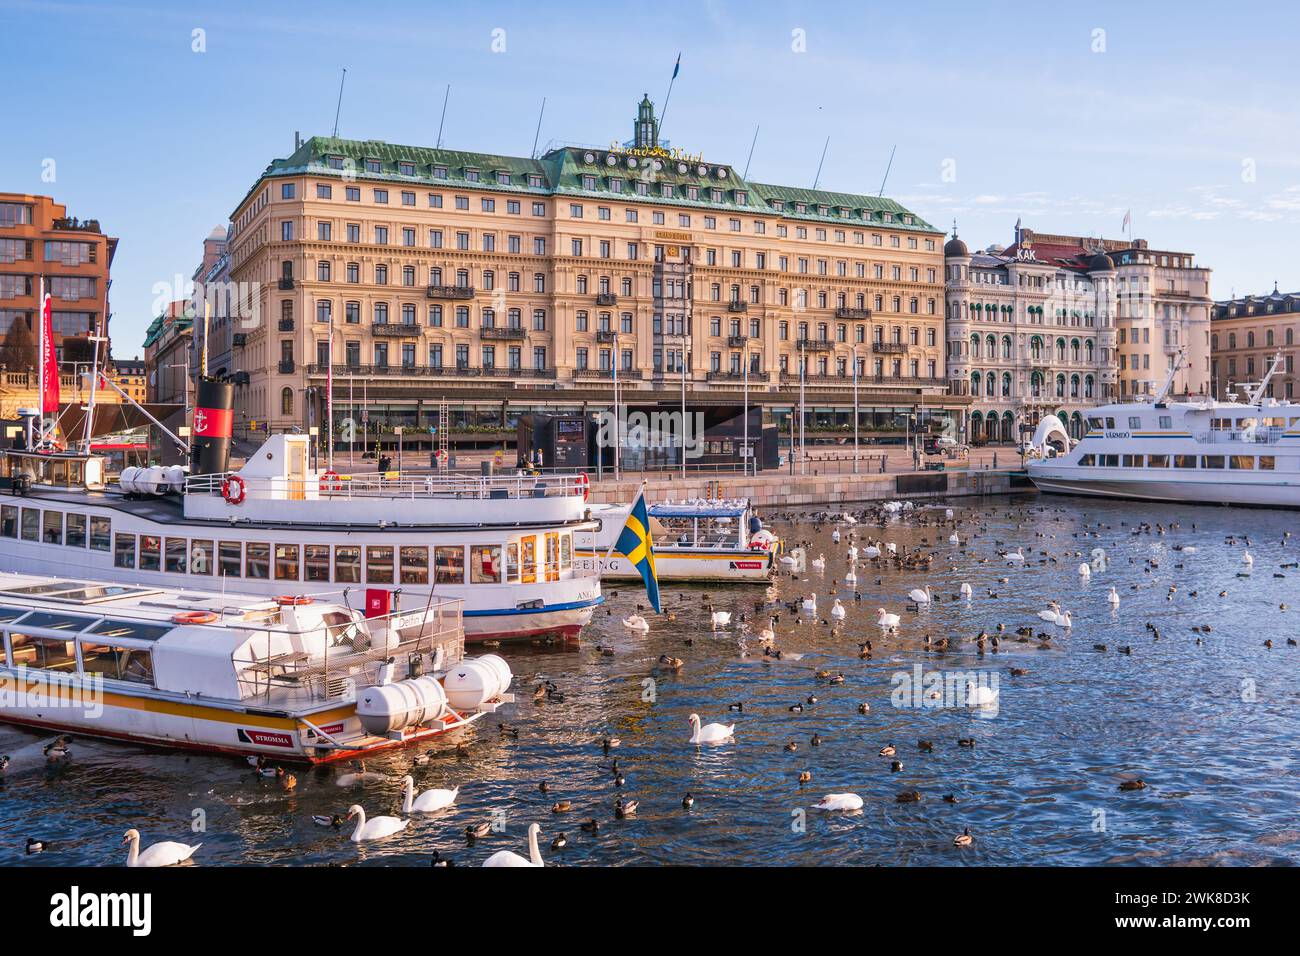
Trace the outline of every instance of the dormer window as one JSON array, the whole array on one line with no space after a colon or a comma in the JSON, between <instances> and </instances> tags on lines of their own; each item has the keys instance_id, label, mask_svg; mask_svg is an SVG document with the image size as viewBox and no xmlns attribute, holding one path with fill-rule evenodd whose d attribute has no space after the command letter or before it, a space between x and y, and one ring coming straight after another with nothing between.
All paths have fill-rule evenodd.
<instances>
[{"instance_id":1,"label":"dormer window","mask_svg":"<svg viewBox=\"0 0 1300 956\"><path fill-rule=\"evenodd\" d=\"M327 164L330 168L337 169L343 169L345 164L344 158L340 156L328 156L326 159Z\"/></svg>"},{"instance_id":2,"label":"dormer window","mask_svg":"<svg viewBox=\"0 0 1300 956\"><path fill-rule=\"evenodd\" d=\"M670 184L661 184L661 198L673 198L674 194L674 187Z\"/></svg>"},{"instance_id":3,"label":"dormer window","mask_svg":"<svg viewBox=\"0 0 1300 956\"><path fill-rule=\"evenodd\" d=\"M415 164L408 162L398 162L399 173L404 176L415 176Z\"/></svg>"},{"instance_id":4,"label":"dormer window","mask_svg":"<svg viewBox=\"0 0 1300 956\"><path fill-rule=\"evenodd\" d=\"M499 185L511 185L512 182L510 173L506 171L496 171L496 180Z\"/></svg>"},{"instance_id":5,"label":"dormer window","mask_svg":"<svg viewBox=\"0 0 1300 956\"><path fill-rule=\"evenodd\" d=\"M687 185L686 190L687 198L691 200L698 200L698 187L693 185Z\"/></svg>"},{"instance_id":6,"label":"dormer window","mask_svg":"<svg viewBox=\"0 0 1300 956\"><path fill-rule=\"evenodd\" d=\"M381 162L376 159L364 159L364 167L367 172L376 173L381 172Z\"/></svg>"},{"instance_id":7,"label":"dormer window","mask_svg":"<svg viewBox=\"0 0 1300 956\"><path fill-rule=\"evenodd\" d=\"M528 185L533 188L543 188L543 183L542 176L538 174L528 174Z\"/></svg>"},{"instance_id":8,"label":"dormer window","mask_svg":"<svg viewBox=\"0 0 1300 956\"><path fill-rule=\"evenodd\" d=\"M465 180L472 182L476 182L480 181L480 172L477 168L465 167L464 170Z\"/></svg>"},{"instance_id":9,"label":"dormer window","mask_svg":"<svg viewBox=\"0 0 1300 956\"><path fill-rule=\"evenodd\" d=\"M848 218L850 211L847 207L839 207L838 211L840 218Z\"/></svg>"},{"instance_id":10,"label":"dormer window","mask_svg":"<svg viewBox=\"0 0 1300 956\"><path fill-rule=\"evenodd\" d=\"M806 213L807 205L799 201L795 206L795 210L797 214L802 214Z\"/></svg>"},{"instance_id":11,"label":"dormer window","mask_svg":"<svg viewBox=\"0 0 1300 956\"><path fill-rule=\"evenodd\" d=\"M780 200L773 200L771 203L772 207L777 211L784 211L784 202Z\"/></svg>"},{"instance_id":12,"label":"dormer window","mask_svg":"<svg viewBox=\"0 0 1300 956\"><path fill-rule=\"evenodd\" d=\"M736 190L734 194L736 204L743 205L747 204L747 190Z\"/></svg>"},{"instance_id":13,"label":"dormer window","mask_svg":"<svg viewBox=\"0 0 1300 956\"><path fill-rule=\"evenodd\" d=\"M906 215L902 218L905 224L912 224L912 215Z\"/></svg>"},{"instance_id":14,"label":"dormer window","mask_svg":"<svg viewBox=\"0 0 1300 956\"><path fill-rule=\"evenodd\" d=\"M715 203L721 203L723 200L722 190L715 188L711 190L711 201Z\"/></svg>"},{"instance_id":15,"label":"dormer window","mask_svg":"<svg viewBox=\"0 0 1300 956\"><path fill-rule=\"evenodd\" d=\"M827 216L829 211L827 205L818 205L818 215L823 216Z\"/></svg>"},{"instance_id":16,"label":"dormer window","mask_svg":"<svg viewBox=\"0 0 1300 956\"><path fill-rule=\"evenodd\" d=\"M448 167L441 165L434 165L432 168L432 176L436 179L448 179Z\"/></svg>"},{"instance_id":17,"label":"dormer window","mask_svg":"<svg viewBox=\"0 0 1300 956\"><path fill-rule=\"evenodd\" d=\"M883 217L884 221L889 222L893 222L893 214L890 212L884 212Z\"/></svg>"},{"instance_id":18,"label":"dormer window","mask_svg":"<svg viewBox=\"0 0 1300 956\"><path fill-rule=\"evenodd\" d=\"M581 180L583 190L592 191L596 189L596 176L589 174L583 174Z\"/></svg>"},{"instance_id":19,"label":"dormer window","mask_svg":"<svg viewBox=\"0 0 1300 956\"><path fill-rule=\"evenodd\" d=\"M623 189L624 180L620 178L611 178L608 182L610 192L621 193Z\"/></svg>"}]
</instances>

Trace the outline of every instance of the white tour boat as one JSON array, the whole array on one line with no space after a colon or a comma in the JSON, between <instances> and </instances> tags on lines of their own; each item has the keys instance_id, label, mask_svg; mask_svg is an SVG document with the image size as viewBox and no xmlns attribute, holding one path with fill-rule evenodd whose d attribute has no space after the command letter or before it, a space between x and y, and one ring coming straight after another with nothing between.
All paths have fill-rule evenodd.
<instances>
[{"instance_id":1,"label":"white tour boat","mask_svg":"<svg viewBox=\"0 0 1300 956\"><path fill-rule=\"evenodd\" d=\"M297 596L278 599L0 573L0 721L47 730L179 749L262 756L271 761L327 762L406 745L464 726L511 701L509 667L497 655L465 660L459 601L403 602L408 608L370 616L346 595L330 601Z\"/></svg>"},{"instance_id":2,"label":"white tour boat","mask_svg":"<svg viewBox=\"0 0 1300 956\"><path fill-rule=\"evenodd\" d=\"M657 580L767 583L774 572L779 554L779 539L764 528L746 500L702 499L678 503L664 502L649 507ZM593 505L590 516L600 523L597 529L576 534L576 558L579 568L608 578L640 580L640 574L624 556L609 551L623 529L628 513L628 504Z\"/></svg>"},{"instance_id":3,"label":"white tour boat","mask_svg":"<svg viewBox=\"0 0 1300 956\"><path fill-rule=\"evenodd\" d=\"M1247 383L1245 401L1203 399L1165 400L1173 373L1153 401L1121 403L1097 407L1088 412L1086 434L1074 445L1056 416L1046 416L1039 424L1026 472L1040 491L1156 501L1300 508L1300 404L1265 397L1268 382L1283 361L1279 354L1261 383Z\"/></svg>"},{"instance_id":4,"label":"white tour boat","mask_svg":"<svg viewBox=\"0 0 1300 956\"><path fill-rule=\"evenodd\" d=\"M190 468L124 469L116 485L105 482L103 459L91 454L6 451L0 459L0 485L22 496L0 506L0 569L69 577L88 577L154 587L228 589L259 595L314 594L359 585L402 592L405 605L435 598L462 600L468 642L553 636L575 638L602 599L599 578L574 566L574 535L595 527L586 514L586 475L507 476L340 474L313 466L311 440L307 435L272 434L238 471L228 471L230 385L203 379L199 386Z\"/></svg>"}]
</instances>

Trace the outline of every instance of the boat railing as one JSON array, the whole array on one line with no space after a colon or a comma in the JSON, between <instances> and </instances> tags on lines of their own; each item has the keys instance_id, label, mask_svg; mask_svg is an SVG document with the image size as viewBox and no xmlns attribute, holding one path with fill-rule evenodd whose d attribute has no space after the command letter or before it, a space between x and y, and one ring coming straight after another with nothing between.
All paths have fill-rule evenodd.
<instances>
[{"instance_id":1,"label":"boat railing","mask_svg":"<svg viewBox=\"0 0 1300 956\"><path fill-rule=\"evenodd\" d=\"M401 668L392 679L416 676L408 671L413 660L436 655L440 648L445 667L456 664L463 655L463 604L461 600L439 600L420 610L336 624L321 624L327 633L324 653L316 656L302 649L272 654L272 639L277 632L268 632L266 653L247 658L233 658L245 699L263 697L267 703L304 704L348 699L359 689L379 682L383 667L391 662Z\"/></svg>"},{"instance_id":2,"label":"boat railing","mask_svg":"<svg viewBox=\"0 0 1300 956\"><path fill-rule=\"evenodd\" d=\"M1240 430L1212 430L1196 433L1192 436L1197 442L1213 444L1228 443L1257 444L1274 444L1282 438L1285 432L1285 428L1265 427L1246 431Z\"/></svg>"},{"instance_id":3,"label":"boat railing","mask_svg":"<svg viewBox=\"0 0 1300 956\"><path fill-rule=\"evenodd\" d=\"M244 496L249 500L356 499L467 499L478 500L570 497L583 495L587 482L586 475L568 474L492 476L455 475L419 475L388 478L381 475L351 475L322 473L314 477L296 478L239 476L244 485ZM227 479L239 473L229 472L187 477L185 485L186 494L213 496L223 495Z\"/></svg>"}]
</instances>

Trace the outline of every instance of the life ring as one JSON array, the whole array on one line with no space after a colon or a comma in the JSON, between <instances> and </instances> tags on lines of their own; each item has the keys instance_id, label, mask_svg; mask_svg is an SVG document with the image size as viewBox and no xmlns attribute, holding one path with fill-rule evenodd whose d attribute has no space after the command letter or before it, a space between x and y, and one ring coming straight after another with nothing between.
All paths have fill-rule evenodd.
<instances>
[{"instance_id":1,"label":"life ring","mask_svg":"<svg viewBox=\"0 0 1300 956\"><path fill-rule=\"evenodd\" d=\"M343 485L338 473L332 470L328 470L321 475L319 482L319 492L325 493L342 491Z\"/></svg>"},{"instance_id":2,"label":"life ring","mask_svg":"<svg viewBox=\"0 0 1300 956\"><path fill-rule=\"evenodd\" d=\"M280 606L302 606L311 604L315 600L311 596L303 595L280 595L275 598L276 603Z\"/></svg>"},{"instance_id":3,"label":"life ring","mask_svg":"<svg viewBox=\"0 0 1300 956\"><path fill-rule=\"evenodd\" d=\"M574 479L576 489L581 491L584 501L588 500L590 491L590 483L589 476L585 473L579 473Z\"/></svg>"},{"instance_id":4,"label":"life ring","mask_svg":"<svg viewBox=\"0 0 1300 956\"><path fill-rule=\"evenodd\" d=\"M205 611L188 611L174 614L172 618L173 623L188 625L208 624L217 620L218 616L215 612Z\"/></svg>"},{"instance_id":5,"label":"life ring","mask_svg":"<svg viewBox=\"0 0 1300 956\"><path fill-rule=\"evenodd\" d=\"M246 482L240 475L229 475L222 481L221 490L223 498L232 505L240 505L246 498Z\"/></svg>"},{"instance_id":6,"label":"life ring","mask_svg":"<svg viewBox=\"0 0 1300 956\"><path fill-rule=\"evenodd\" d=\"M750 550L769 551L771 548L771 543L761 539L751 540L749 547Z\"/></svg>"}]
</instances>

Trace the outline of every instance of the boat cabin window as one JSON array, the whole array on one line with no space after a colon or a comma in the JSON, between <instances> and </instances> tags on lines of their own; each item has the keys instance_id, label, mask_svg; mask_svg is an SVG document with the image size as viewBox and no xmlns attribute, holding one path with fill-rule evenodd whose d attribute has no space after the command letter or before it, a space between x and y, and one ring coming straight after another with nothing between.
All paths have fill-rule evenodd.
<instances>
[{"instance_id":1,"label":"boat cabin window","mask_svg":"<svg viewBox=\"0 0 1300 956\"><path fill-rule=\"evenodd\" d=\"M1126 454L1121 456L1121 467L1143 467L1144 461L1144 455L1139 455Z\"/></svg>"},{"instance_id":2,"label":"boat cabin window","mask_svg":"<svg viewBox=\"0 0 1300 956\"><path fill-rule=\"evenodd\" d=\"M519 580L519 549L517 543L513 542L506 545L505 556L506 562L505 575L506 581L515 582Z\"/></svg>"},{"instance_id":3,"label":"boat cabin window","mask_svg":"<svg viewBox=\"0 0 1300 956\"><path fill-rule=\"evenodd\" d=\"M435 584L463 584L465 580L464 555L464 548L460 546L438 546L434 548L435 554Z\"/></svg>"},{"instance_id":4,"label":"boat cabin window","mask_svg":"<svg viewBox=\"0 0 1300 956\"><path fill-rule=\"evenodd\" d=\"M401 546L400 551L400 584L427 585L429 580L428 553L428 548L424 546Z\"/></svg>"},{"instance_id":5,"label":"boat cabin window","mask_svg":"<svg viewBox=\"0 0 1300 956\"><path fill-rule=\"evenodd\" d=\"M1258 459L1258 466L1260 470L1275 470L1275 465L1276 463L1275 456L1267 455L1269 456L1261 455Z\"/></svg>"},{"instance_id":6,"label":"boat cabin window","mask_svg":"<svg viewBox=\"0 0 1300 956\"><path fill-rule=\"evenodd\" d=\"M1202 456L1201 463L1201 468L1223 469L1225 466L1225 456L1217 455L1219 456Z\"/></svg>"},{"instance_id":7,"label":"boat cabin window","mask_svg":"<svg viewBox=\"0 0 1300 956\"><path fill-rule=\"evenodd\" d=\"M43 514L42 529L42 541L47 544L63 545L63 512L46 510Z\"/></svg>"},{"instance_id":8,"label":"boat cabin window","mask_svg":"<svg viewBox=\"0 0 1300 956\"><path fill-rule=\"evenodd\" d=\"M136 536L132 534L118 533L114 537L114 565L119 568L132 569L136 568Z\"/></svg>"},{"instance_id":9,"label":"boat cabin window","mask_svg":"<svg viewBox=\"0 0 1300 956\"><path fill-rule=\"evenodd\" d=\"M0 537L9 538L18 538L18 507L10 505L0 506Z\"/></svg>"},{"instance_id":10,"label":"boat cabin window","mask_svg":"<svg viewBox=\"0 0 1300 956\"><path fill-rule=\"evenodd\" d=\"M139 549L138 568L143 571L160 571L162 566L162 540L160 536L141 535L139 541Z\"/></svg>"},{"instance_id":11,"label":"boat cabin window","mask_svg":"<svg viewBox=\"0 0 1300 956\"><path fill-rule=\"evenodd\" d=\"M1102 430L1104 427L1104 423L1101 418L1089 417L1087 421L1090 429L1097 430Z\"/></svg>"},{"instance_id":12,"label":"boat cabin window","mask_svg":"<svg viewBox=\"0 0 1300 956\"><path fill-rule=\"evenodd\" d=\"M330 545L313 545L309 544L304 547L304 562L305 580L309 582L328 582L330 578Z\"/></svg>"},{"instance_id":13,"label":"boat cabin window","mask_svg":"<svg viewBox=\"0 0 1300 956\"><path fill-rule=\"evenodd\" d=\"M1098 465L1106 467L1119 467L1119 455L1115 454L1098 455Z\"/></svg>"},{"instance_id":14,"label":"boat cabin window","mask_svg":"<svg viewBox=\"0 0 1300 956\"><path fill-rule=\"evenodd\" d=\"M1083 467L1090 467L1095 465L1095 456L1092 454L1085 454L1080 457L1078 464Z\"/></svg>"},{"instance_id":15,"label":"boat cabin window","mask_svg":"<svg viewBox=\"0 0 1300 956\"><path fill-rule=\"evenodd\" d=\"M151 652L147 649L105 644L83 640L80 643L83 673L98 674L104 678L153 685L154 677Z\"/></svg>"},{"instance_id":16,"label":"boat cabin window","mask_svg":"<svg viewBox=\"0 0 1300 956\"><path fill-rule=\"evenodd\" d=\"M219 543L218 559L220 576L238 578L242 576L242 542L235 542L223 541Z\"/></svg>"},{"instance_id":17,"label":"boat cabin window","mask_svg":"<svg viewBox=\"0 0 1300 956\"><path fill-rule=\"evenodd\" d=\"M1142 420L1140 416L1136 415L1130 415L1128 419L1128 428L1142 428Z\"/></svg>"},{"instance_id":18,"label":"boat cabin window","mask_svg":"<svg viewBox=\"0 0 1300 956\"><path fill-rule=\"evenodd\" d=\"M1148 455L1148 467L1157 468L1165 468L1169 467L1169 455Z\"/></svg>"},{"instance_id":19,"label":"boat cabin window","mask_svg":"<svg viewBox=\"0 0 1300 956\"><path fill-rule=\"evenodd\" d=\"M485 545L471 546L471 560L470 565L471 583L477 584L486 583L501 583L502 568L501 563L501 548L497 546Z\"/></svg>"},{"instance_id":20,"label":"boat cabin window","mask_svg":"<svg viewBox=\"0 0 1300 956\"><path fill-rule=\"evenodd\" d=\"M1233 421L1229 418L1213 418L1211 421L1211 429L1221 431L1233 429Z\"/></svg>"},{"instance_id":21,"label":"boat cabin window","mask_svg":"<svg viewBox=\"0 0 1300 956\"><path fill-rule=\"evenodd\" d=\"M1106 428L1111 430L1115 429L1115 419L1109 416L1105 418Z\"/></svg>"},{"instance_id":22,"label":"boat cabin window","mask_svg":"<svg viewBox=\"0 0 1300 956\"><path fill-rule=\"evenodd\" d=\"M1197 456L1193 455L1174 455L1174 468L1193 469L1197 467Z\"/></svg>"},{"instance_id":23,"label":"boat cabin window","mask_svg":"<svg viewBox=\"0 0 1300 956\"><path fill-rule=\"evenodd\" d=\"M103 552L111 551L111 520L107 517L91 516L89 520L90 532L89 539L90 549Z\"/></svg>"},{"instance_id":24,"label":"boat cabin window","mask_svg":"<svg viewBox=\"0 0 1300 956\"><path fill-rule=\"evenodd\" d=\"M275 545L275 580L299 581L300 550L298 545L279 544Z\"/></svg>"},{"instance_id":25,"label":"boat cabin window","mask_svg":"<svg viewBox=\"0 0 1300 956\"><path fill-rule=\"evenodd\" d=\"M571 570L573 561L572 552L572 533L565 532L561 536L561 570Z\"/></svg>"},{"instance_id":26,"label":"boat cabin window","mask_svg":"<svg viewBox=\"0 0 1300 956\"><path fill-rule=\"evenodd\" d=\"M1172 428L1172 416L1162 415L1159 418L1159 428L1167 430Z\"/></svg>"},{"instance_id":27,"label":"boat cabin window","mask_svg":"<svg viewBox=\"0 0 1300 956\"><path fill-rule=\"evenodd\" d=\"M372 584L392 584L394 580L394 555L392 546L366 546L366 582Z\"/></svg>"},{"instance_id":28,"label":"boat cabin window","mask_svg":"<svg viewBox=\"0 0 1300 956\"><path fill-rule=\"evenodd\" d=\"M361 583L361 549L357 546L336 546L334 550L334 582L352 584Z\"/></svg>"},{"instance_id":29,"label":"boat cabin window","mask_svg":"<svg viewBox=\"0 0 1300 956\"><path fill-rule=\"evenodd\" d=\"M251 542L246 545L245 552L245 576L250 579L266 580L270 578L270 545L266 543L255 543Z\"/></svg>"},{"instance_id":30,"label":"boat cabin window","mask_svg":"<svg viewBox=\"0 0 1300 956\"><path fill-rule=\"evenodd\" d=\"M93 626L88 633L110 640L128 639L142 641L157 641L171 631L171 626L151 624L135 621L104 619Z\"/></svg>"},{"instance_id":31,"label":"boat cabin window","mask_svg":"<svg viewBox=\"0 0 1300 956\"><path fill-rule=\"evenodd\" d=\"M165 542L165 570L169 573L182 574L186 573L188 562L188 544L185 538L166 537Z\"/></svg>"},{"instance_id":32,"label":"boat cabin window","mask_svg":"<svg viewBox=\"0 0 1300 956\"><path fill-rule=\"evenodd\" d=\"M23 508L21 519L21 538L26 541L40 541L40 513L38 509L30 508Z\"/></svg>"},{"instance_id":33,"label":"boat cabin window","mask_svg":"<svg viewBox=\"0 0 1300 956\"><path fill-rule=\"evenodd\" d=\"M547 581L559 581L559 533L546 533L545 538L545 575Z\"/></svg>"},{"instance_id":34,"label":"boat cabin window","mask_svg":"<svg viewBox=\"0 0 1300 956\"><path fill-rule=\"evenodd\" d=\"M68 513L66 517L66 523L65 544L69 547L85 548L87 541L86 531L87 527L87 518L84 514Z\"/></svg>"},{"instance_id":35,"label":"boat cabin window","mask_svg":"<svg viewBox=\"0 0 1300 956\"><path fill-rule=\"evenodd\" d=\"M189 542L188 559L188 567L189 573L197 575L211 575L213 571L213 541L209 540L196 539Z\"/></svg>"},{"instance_id":36,"label":"boat cabin window","mask_svg":"<svg viewBox=\"0 0 1300 956\"><path fill-rule=\"evenodd\" d=\"M1254 470L1255 459L1252 456L1240 455L1229 456L1230 469L1239 470Z\"/></svg>"},{"instance_id":37,"label":"boat cabin window","mask_svg":"<svg viewBox=\"0 0 1300 956\"><path fill-rule=\"evenodd\" d=\"M35 668L72 672L76 669L75 649L73 640L49 637L40 637L18 632L10 632L11 664Z\"/></svg>"},{"instance_id":38,"label":"boat cabin window","mask_svg":"<svg viewBox=\"0 0 1300 956\"><path fill-rule=\"evenodd\" d=\"M524 583L535 583L537 575L537 544L535 536L529 536L520 539L521 553L520 580Z\"/></svg>"}]
</instances>

